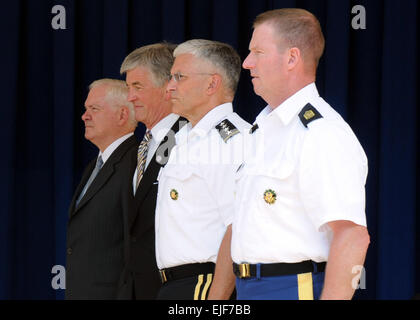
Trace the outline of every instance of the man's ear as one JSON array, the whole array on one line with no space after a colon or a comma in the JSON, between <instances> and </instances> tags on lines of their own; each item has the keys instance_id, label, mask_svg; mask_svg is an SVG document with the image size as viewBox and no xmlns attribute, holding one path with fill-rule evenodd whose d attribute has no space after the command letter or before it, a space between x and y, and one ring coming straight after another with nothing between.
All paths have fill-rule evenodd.
<instances>
[{"instance_id":1,"label":"man's ear","mask_svg":"<svg viewBox=\"0 0 420 320\"><path fill-rule=\"evenodd\" d=\"M218 90L222 83L222 79L220 75L218 74L213 74L211 77L209 83L208 81L207 94L210 95L214 94Z\"/></svg>"},{"instance_id":2,"label":"man's ear","mask_svg":"<svg viewBox=\"0 0 420 320\"><path fill-rule=\"evenodd\" d=\"M299 48L295 47L294 47L290 49L289 48L287 66L288 66L288 70L291 70L295 68L301 61L301 52Z\"/></svg>"},{"instance_id":3,"label":"man's ear","mask_svg":"<svg viewBox=\"0 0 420 320\"><path fill-rule=\"evenodd\" d=\"M124 106L120 108L118 112L118 124L122 126L123 125L128 121L129 115L129 110L127 106Z\"/></svg>"}]
</instances>

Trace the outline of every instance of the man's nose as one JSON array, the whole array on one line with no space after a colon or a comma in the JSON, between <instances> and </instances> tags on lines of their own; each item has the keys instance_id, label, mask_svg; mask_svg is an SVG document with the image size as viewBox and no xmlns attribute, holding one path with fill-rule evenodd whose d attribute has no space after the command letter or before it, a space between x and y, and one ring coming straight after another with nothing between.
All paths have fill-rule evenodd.
<instances>
[{"instance_id":1,"label":"man's nose","mask_svg":"<svg viewBox=\"0 0 420 320\"><path fill-rule=\"evenodd\" d=\"M89 118L90 120L90 114L87 109L86 111L85 109L85 111L82 115L81 119L84 121L88 120Z\"/></svg>"},{"instance_id":2,"label":"man's nose","mask_svg":"<svg viewBox=\"0 0 420 320\"><path fill-rule=\"evenodd\" d=\"M243 62L242 67L245 69L249 69L253 68L255 64L251 55L251 53L249 53L245 60Z\"/></svg>"},{"instance_id":3,"label":"man's nose","mask_svg":"<svg viewBox=\"0 0 420 320\"><path fill-rule=\"evenodd\" d=\"M176 82L172 76L168 83L166 88L166 92L170 93L171 91L175 91L176 89Z\"/></svg>"},{"instance_id":4,"label":"man's nose","mask_svg":"<svg viewBox=\"0 0 420 320\"><path fill-rule=\"evenodd\" d=\"M130 103L131 102L135 101L137 97L136 96L134 92L133 93L133 89L130 88L128 91L127 99Z\"/></svg>"}]
</instances>

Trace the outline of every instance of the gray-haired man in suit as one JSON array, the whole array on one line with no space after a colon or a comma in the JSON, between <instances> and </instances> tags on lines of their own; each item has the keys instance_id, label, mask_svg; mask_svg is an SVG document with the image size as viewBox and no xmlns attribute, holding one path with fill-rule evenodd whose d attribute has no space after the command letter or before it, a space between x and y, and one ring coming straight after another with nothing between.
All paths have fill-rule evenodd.
<instances>
[{"instance_id":1,"label":"gray-haired man in suit","mask_svg":"<svg viewBox=\"0 0 420 320\"><path fill-rule=\"evenodd\" d=\"M67 233L66 297L66 299L112 299L116 298L118 282L124 263L124 239L123 206L122 195L125 185L130 184L129 169L130 165L134 165L128 156L137 150L138 142L133 134L137 124L132 103L127 101L128 89L123 81L110 79L103 79L94 82L89 86L90 91L85 102L85 111L81 118L85 124L85 138L97 146L99 150L99 154L87 167L77 188L70 206Z\"/></svg>"}]
</instances>

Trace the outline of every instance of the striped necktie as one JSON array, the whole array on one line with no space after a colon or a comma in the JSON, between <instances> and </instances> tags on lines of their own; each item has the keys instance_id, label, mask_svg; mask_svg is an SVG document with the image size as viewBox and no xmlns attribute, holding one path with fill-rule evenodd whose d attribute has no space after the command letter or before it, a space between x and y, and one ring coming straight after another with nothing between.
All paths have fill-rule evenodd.
<instances>
[{"instance_id":1,"label":"striped necktie","mask_svg":"<svg viewBox=\"0 0 420 320\"><path fill-rule=\"evenodd\" d=\"M140 144L138 149L137 162L137 170L136 189L136 191L142 178L145 170L149 143L152 137L151 131L147 130Z\"/></svg>"}]
</instances>

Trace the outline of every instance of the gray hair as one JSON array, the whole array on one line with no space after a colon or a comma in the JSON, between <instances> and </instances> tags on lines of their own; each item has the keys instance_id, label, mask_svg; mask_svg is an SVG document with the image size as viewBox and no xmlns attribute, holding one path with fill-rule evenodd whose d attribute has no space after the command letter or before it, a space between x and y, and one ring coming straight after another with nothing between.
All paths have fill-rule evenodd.
<instances>
[{"instance_id":1,"label":"gray hair","mask_svg":"<svg viewBox=\"0 0 420 320\"><path fill-rule=\"evenodd\" d=\"M117 108L126 106L129 111L129 121L131 125L137 126L137 122L135 118L135 112L133 104L127 100L128 96L128 89L125 82L121 80L105 78L104 79L100 79L92 82L89 86L89 91L96 87L103 86L107 87L105 99L109 102L112 107Z\"/></svg>"},{"instance_id":2,"label":"gray hair","mask_svg":"<svg viewBox=\"0 0 420 320\"><path fill-rule=\"evenodd\" d=\"M165 86L169 78L172 65L174 61L173 52L176 46L174 44L163 42L164 43L159 43L143 46L132 51L124 60L120 69L120 73L123 74L137 67L146 67L151 72L152 80L157 87L161 87Z\"/></svg>"},{"instance_id":3,"label":"gray hair","mask_svg":"<svg viewBox=\"0 0 420 320\"><path fill-rule=\"evenodd\" d=\"M202 39L192 39L181 44L174 50L174 57L183 54L191 54L196 57L208 61L217 69L221 76L226 88L228 88L234 96L236 91L240 76L241 68L241 58L232 46L221 42Z\"/></svg>"}]
</instances>

